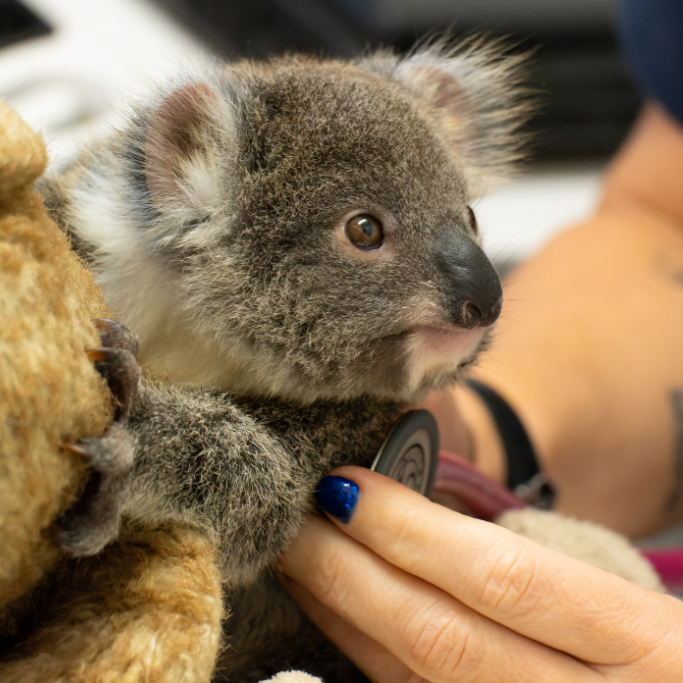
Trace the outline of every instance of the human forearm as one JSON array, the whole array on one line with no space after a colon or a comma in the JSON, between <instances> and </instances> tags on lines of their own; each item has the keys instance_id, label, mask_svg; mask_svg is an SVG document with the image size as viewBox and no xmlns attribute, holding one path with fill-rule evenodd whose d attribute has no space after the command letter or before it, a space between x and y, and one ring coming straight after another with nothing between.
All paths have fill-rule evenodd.
<instances>
[{"instance_id":1,"label":"human forearm","mask_svg":"<svg viewBox=\"0 0 683 683\"><path fill-rule=\"evenodd\" d=\"M530 433L546 473L558 486L557 510L597 520L630 534L643 534L681 517L681 506L675 504L675 475L680 424L677 407L683 386L683 326L677 312L683 310L683 288L676 280L676 273L683 270L683 234L644 215L605 213L564 235L536 259L517 271L507 289L508 309L499 329L498 342L477 374L501 392L515 406Z\"/></svg>"},{"instance_id":2,"label":"human forearm","mask_svg":"<svg viewBox=\"0 0 683 683\"><path fill-rule=\"evenodd\" d=\"M683 458L683 323L683 203L672 187L683 175L683 132L656 109L650 109L608 174L602 207L591 220L562 234L537 256L512 273L505 287L506 302L493 347L475 374L501 392L517 410L529 431L545 471L558 485L558 510L598 520L634 536L645 533L683 517L679 458ZM472 432L476 458L489 473L501 476L502 469L489 423L476 413L476 399L459 389L456 394Z\"/></svg>"}]
</instances>

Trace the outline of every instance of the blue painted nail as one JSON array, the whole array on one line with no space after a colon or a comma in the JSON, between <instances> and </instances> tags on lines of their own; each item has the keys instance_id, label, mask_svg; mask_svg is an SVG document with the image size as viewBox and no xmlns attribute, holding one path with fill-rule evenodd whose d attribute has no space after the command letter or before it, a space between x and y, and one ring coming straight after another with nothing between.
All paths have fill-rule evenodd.
<instances>
[{"instance_id":1,"label":"blue painted nail","mask_svg":"<svg viewBox=\"0 0 683 683\"><path fill-rule=\"evenodd\" d=\"M349 522L353 514L358 499L359 491L358 485L354 482L348 479L337 476L325 476L319 482L315 493L317 502L327 513L345 523Z\"/></svg>"}]
</instances>

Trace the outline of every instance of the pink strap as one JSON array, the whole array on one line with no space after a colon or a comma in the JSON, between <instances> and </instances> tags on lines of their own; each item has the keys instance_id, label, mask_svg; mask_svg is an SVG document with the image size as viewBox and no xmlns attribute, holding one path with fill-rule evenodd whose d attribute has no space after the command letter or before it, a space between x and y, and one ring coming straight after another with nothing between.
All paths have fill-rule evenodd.
<instances>
[{"instance_id":1,"label":"pink strap","mask_svg":"<svg viewBox=\"0 0 683 683\"><path fill-rule=\"evenodd\" d=\"M509 509L519 509L527 507L527 503L513 494L509 489L488 477L463 459L446 451L440 451L435 483L433 489L434 493L453 497L465 505L472 516L488 521L493 521L499 514Z\"/></svg>"},{"instance_id":2,"label":"pink strap","mask_svg":"<svg viewBox=\"0 0 683 683\"><path fill-rule=\"evenodd\" d=\"M640 552L652 565L669 591L677 591L683 588L683 548L673 548L644 551Z\"/></svg>"}]
</instances>

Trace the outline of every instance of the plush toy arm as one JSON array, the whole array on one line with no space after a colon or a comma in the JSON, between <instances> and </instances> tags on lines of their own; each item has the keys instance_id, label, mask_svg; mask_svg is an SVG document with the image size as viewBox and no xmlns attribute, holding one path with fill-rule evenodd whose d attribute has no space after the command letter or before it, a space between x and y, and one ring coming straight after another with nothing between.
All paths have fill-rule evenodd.
<instances>
[{"instance_id":1,"label":"plush toy arm","mask_svg":"<svg viewBox=\"0 0 683 683\"><path fill-rule=\"evenodd\" d=\"M151 680L160 683L210 683L220 646L223 611L222 582L215 564L215 549L210 540L194 529L167 528L145 531L124 531L119 539L94 557L69 560L58 567L45 589L46 600L38 602L35 613L41 617L27 640L16 646L0 660L0 682L5 683L138 683Z\"/></svg>"}]
</instances>

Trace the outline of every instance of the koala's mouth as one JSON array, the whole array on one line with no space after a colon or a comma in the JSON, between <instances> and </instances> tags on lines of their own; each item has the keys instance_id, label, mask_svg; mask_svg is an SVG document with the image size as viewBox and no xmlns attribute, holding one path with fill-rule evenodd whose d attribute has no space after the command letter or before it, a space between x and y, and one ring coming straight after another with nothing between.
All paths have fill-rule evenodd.
<instances>
[{"instance_id":1,"label":"koala's mouth","mask_svg":"<svg viewBox=\"0 0 683 683\"><path fill-rule=\"evenodd\" d=\"M421 325L412 329L407 337L407 386L410 391L419 391L440 386L445 379L459 377L463 367L474 362L481 350L485 347L490 336L488 328L479 327L469 330L451 326Z\"/></svg>"},{"instance_id":2,"label":"koala's mouth","mask_svg":"<svg viewBox=\"0 0 683 683\"><path fill-rule=\"evenodd\" d=\"M422 326L412 331L412 338L414 346L414 352L421 356L452 362L458 359L462 359L462 363L471 362L478 350L486 332L485 328L480 327L468 330L454 327Z\"/></svg>"}]
</instances>

